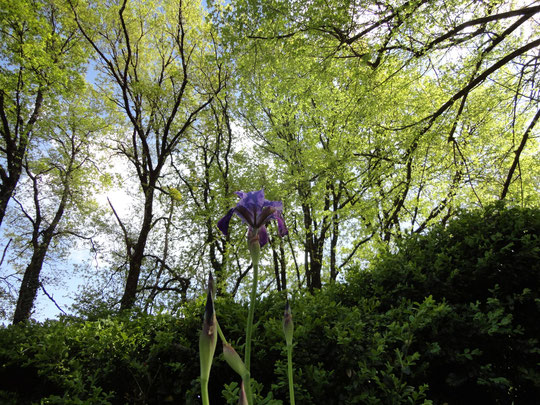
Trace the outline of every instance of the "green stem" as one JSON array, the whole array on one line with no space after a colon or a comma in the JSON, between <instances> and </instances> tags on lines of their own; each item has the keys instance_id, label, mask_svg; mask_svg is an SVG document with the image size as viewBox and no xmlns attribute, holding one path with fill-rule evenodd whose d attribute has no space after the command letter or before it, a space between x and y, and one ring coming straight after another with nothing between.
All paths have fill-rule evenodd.
<instances>
[{"instance_id":1,"label":"green stem","mask_svg":"<svg viewBox=\"0 0 540 405\"><path fill-rule=\"evenodd\" d=\"M219 323L217 323L217 330L220 337L222 341L222 342L227 344L228 343L220 327Z\"/></svg>"},{"instance_id":2,"label":"green stem","mask_svg":"<svg viewBox=\"0 0 540 405\"><path fill-rule=\"evenodd\" d=\"M290 405L295 405L294 392L293 377L292 356L292 345L287 345L288 370L289 391L290 401Z\"/></svg>"},{"instance_id":3,"label":"green stem","mask_svg":"<svg viewBox=\"0 0 540 405\"><path fill-rule=\"evenodd\" d=\"M251 344L255 306L257 289L258 279L258 264L253 262L253 281L250 299L250 303L247 323L246 336L245 359L245 363L248 370L250 370Z\"/></svg>"},{"instance_id":4,"label":"green stem","mask_svg":"<svg viewBox=\"0 0 540 405\"><path fill-rule=\"evenodd\" d=\"M244 383L244 388L248 402L249 405L253 405L253 394L251 388L251 382L249 372L248 374L242 377L242 379Z\"/></svg>"},{"instance_id":5,"label":"green stem","mask_svg":"<svg viewBox=\"0 0 540 405\"><path fill-rule=\"evenodd\" d=\"M210 404L209 400L208 387L208 379L204 378L205 379L201 379L201 389L202 405L208 405Z\"/></svg>"},{"instance_id":6,"label":"green stem","mask_svg":"<svg viewBox=\"0 0 540 405\"><path fill-rule=\"evenodd\" d=\"M253 280L249 308L247 324L246 331L246 337L245 356L244 356L246 368L251 372L250 367L251 349L251 345L255 307L257 297L258 273L258 260L253 260ZM253 404L253 402L250 379L245 387L247 397L250 404Z\"/></svg>"}]
</instances>

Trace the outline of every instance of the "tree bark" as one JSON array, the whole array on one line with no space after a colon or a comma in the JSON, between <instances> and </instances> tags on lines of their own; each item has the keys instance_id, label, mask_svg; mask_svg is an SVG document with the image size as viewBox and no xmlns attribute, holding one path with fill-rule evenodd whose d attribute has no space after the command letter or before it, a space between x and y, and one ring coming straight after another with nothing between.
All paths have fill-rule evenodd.
<instances>
[{"instance_id":1,"label":"tree bark","mask_svg":"<svg viewBox=\"0 0 540 405\"><path fill-rule=\"evenodd\" d=\"M272 242L272 255L274 268L275 280L278 292L282 290L282 284L280 274L281 276L279 265L278 254Z\"/></svg>"},{"instance_id":2,"label":"tree bark","mask_svg":"<svg viewBox=\"0 0 540 405\"><path fill-rule=\"evenodd\" d=\"M132 308L136 299L138 284L144 257L145 249L149 234L152 228L153 210L153 203L155 190L154 186L156 181L152 181L150 185L146 187L145 194L144 214L143 221L136 244L133 247L133 249L129 258L129 265L127 278L123 295L121 299L120 306L121 311L127 310Z\"/></svg>"},{"instance_id":3,"label":"tree bark","mask_svg":"<svg viewBox=\"0 0 540 405\"><path fill-rule=\"evenodd\" d=\"M25 271L21 285L13 320L13 324L16 324L27 321L30 317L39 286L39 278L48 247L48 243L42 243L34 252L31 260Z\"/></svg>"},{"instance_id":4,"label":"tree bark","mask_svg":"<svg viewBox=\"0 0 540 405\"><path fill-rule=\"evenodd\" d=\"M287 288L286 267L285 252L284 247L283 238L280 238L279 243L280 243L279 248L280 255L279 259L281 267L281 284L282 282L281 290L286 290Z\"/></svg>"},{"instance_id":5,"label":"tree bark","mask_svg":"<svg viewBox=\"0 0 540 405\"><path fill-rule=\"evenodd\" d=\"M27 172L33 183L33 189L36 212L36 217L33 223L33 233L32 240L33 252L31 260L25 271L21 285L13 321L14 325L28 320L30 317L39 286L39 278L49 246L54 236L57 227L63 217L70 193L69 178L71 174L74 156L73 155L63 181L63 188L61 198L53 218L49 225L44 229L40 229L44 219L41 215L38 182L37 177L32 175L27 166Z\"/></svg>"},{"instance_id":6,"label":"tree bark","mask_svg":"<svg viewBox=\"0 0 540 405\"><path fill-rule=\"evenodd\" d=\"M21 169L10 171L10 174L4 177L4 173L2 173L2 183L0 186L0 227L2 223L6 212L8 204L12 196L17 184L21 174Z\"/></svg>"}]
</instances>

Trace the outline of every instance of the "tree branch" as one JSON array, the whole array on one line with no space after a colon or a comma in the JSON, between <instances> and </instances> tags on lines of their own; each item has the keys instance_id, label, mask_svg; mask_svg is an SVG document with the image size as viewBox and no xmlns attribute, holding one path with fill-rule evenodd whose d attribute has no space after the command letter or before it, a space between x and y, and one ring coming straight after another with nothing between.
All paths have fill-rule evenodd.
<instances>
[{"instance_id":1,"label":"tree branch","mask_svg":"<svg viewBox=\"0 0 540 405\"><path fill-rule=\"evenodd\" d=\"M514 153L515 153L515 156L511 166L502 190L500 200L504 200L507 194L515 171L518 166L519 162L520 156L525 147L527 141L531 132L540 118L540 108L535 115L524 133L520 144Z\"/></svg>"},{"instance_id":2,"label":"tree branch","mask_svg":"<svg viewBox=\"0 0 540 405\"><path fill-rule=\"evenodd\" d=\"M40 280L40 287L45 295L49 298L50 302L51 300L57 308L58 309L65 315L67 315L67 314L58 304L54 299L46 290L42 282Z\"/></svg>"},{"instance_id":3,"label":"tree branch","mask_svg":"<svg viewBox=\"0 0 540 405\"><path fill-rule=\"evenodd\" d=\"M107 200L112 210L114 215L116 218L118 223L122 230L124 236L127 252L130 257L131 255L131 250L133 245L128 233L128 232L121 219L117 213L109 198L107 196Z\"/></svg>"}]
</instances>

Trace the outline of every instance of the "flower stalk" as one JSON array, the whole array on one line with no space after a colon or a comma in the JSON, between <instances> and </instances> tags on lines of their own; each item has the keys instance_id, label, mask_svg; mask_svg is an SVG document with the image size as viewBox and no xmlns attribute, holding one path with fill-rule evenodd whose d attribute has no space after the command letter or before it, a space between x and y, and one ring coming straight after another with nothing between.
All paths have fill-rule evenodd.
<instances>
[{"instance_id":1,"label":"flower stalk","mask_svg":"<svg viewBox=\"0 0 540 405\"><path fill-rule=\"evenodd\" d=\"M245 357L246 367L250 370L251 348L251 342L256 299L257 299L258 273L260 249L258 239L255 237L248 236L248 245L252 260L253 270L253 276L248 315L246 330L246 336Z\"/></svg>"},{"instance_id":2,"label":"flower stalk","mask_svg":"<svg viewBox=\"0 0 540 405\"><path fill-rule=\"evenodd\" d=\"M248 233L248 246L252 260L253 270L252 290L251 290L248 316L246 328L246 336L245 353L244 357L246 366L248 371L250 370L251 358L251 348L255 307L257 299L258 276L258 272L260 252L260 246L257 231L256 229L253 236L251 229ZM252 404L253 400L250 377L248 378L245 386L248 402Z\"/></svg>"},{"instance_id":3,"label":"flower stalk","mask_svg":"<svg viewBox=\"0 0 540 405\"><path fill-rule=\"evenodd\" d=\"M282 216L283 204L279 201L269 201L264 198L264 190L245 193L240 191L236 193L240 199L236 207L230 209L227 213L218 223L218 227L224 235L228 235L229 223L235 213L248 227L248 247L252 261L253 271L252 283L246 328L246 336L244 358L245 364L231 346L227 344L218 325L218 331L224 343L224 355L227 362L242 378L242 387L240 395L240 404L247 404L254 405L250 373L252 339L255 309L257 298L258 277L260 253L261 247L265 245L269 239L265 225L272 220L276 220L278 225L278 234L282 237L288 233Z\"/></svg>"},{"instance_id":4,"label":"flower stalk","mask_svg":"<svg viewBox=\"0 0 540 405\"><path fill-rule=\"evenodd\" d=\"M287 372L288 376L289 390L290 404L295 405L294 391L293 376L293 370L292 355L294 326L292 318L292 314L290 306L288 300L285 307L283 322L283 328L286 342L287 358L288 367Z\"/></svg>"}]
</instances>

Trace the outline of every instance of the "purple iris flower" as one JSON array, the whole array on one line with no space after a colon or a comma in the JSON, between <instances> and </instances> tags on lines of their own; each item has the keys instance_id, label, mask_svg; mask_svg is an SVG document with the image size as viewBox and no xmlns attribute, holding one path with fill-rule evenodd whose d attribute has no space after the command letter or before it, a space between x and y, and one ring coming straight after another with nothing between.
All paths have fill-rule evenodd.
<instances>
[{"instance_id":1,"label":"purple iris flower","mask_svg":"<svg viewBox=\"0 0 540 405\"><path fill-rule=\"evenodd\" d=\"M264 198L264 190L245 193L241 191L236 192L240 200L236 207L232 208L227 213L218 223L218 227L224 235L228 235L229 222L235 213L240 217L242 221L248 225L249 229L249 238L257 238L261 247L265 245L268 241L268 235L265 224L272 220L276 220L278 224L278 232L281 237L285 236L288 232L282 216L283 206L281 201L269 201Z\"/></svg>"}]
</instances>

